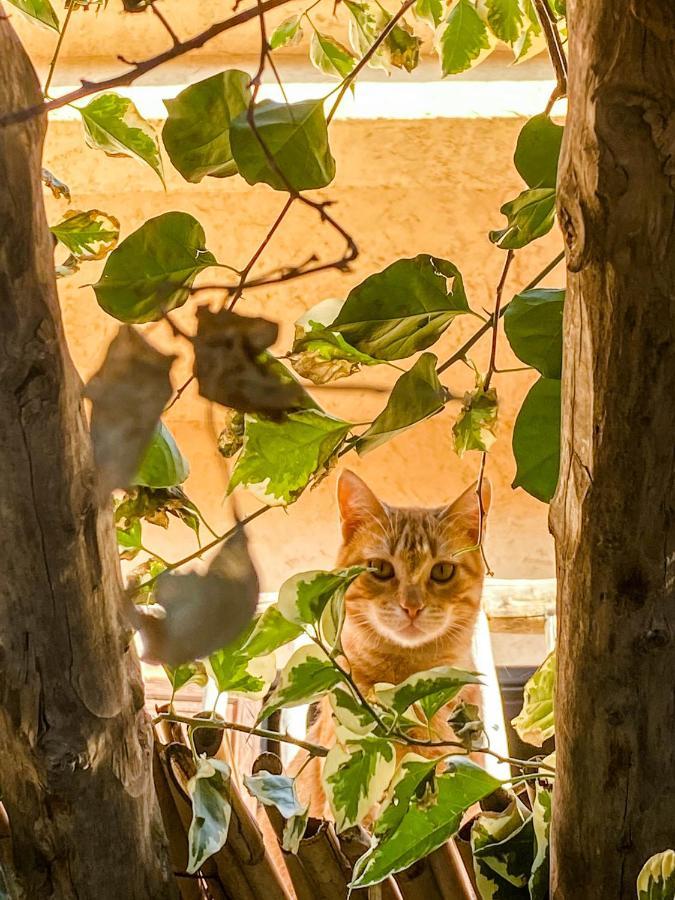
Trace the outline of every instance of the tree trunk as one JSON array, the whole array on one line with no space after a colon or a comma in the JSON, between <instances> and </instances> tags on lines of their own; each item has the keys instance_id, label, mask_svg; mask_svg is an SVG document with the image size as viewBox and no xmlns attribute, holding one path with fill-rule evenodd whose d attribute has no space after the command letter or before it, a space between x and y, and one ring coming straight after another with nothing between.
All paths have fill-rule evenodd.
<instances>
[{"instance_id":1,"label":"tree trunk","mask_svg":"<svg viewBox=\"0 0 675 900\"><path fill-rule=\"evenodd\" d=\"M99 510L95 501L92 459L80 398L81 387L66 349L55 287L52 240L44 216L40 171L44 118L0 129L0 470L2 474L0 580L0 792L11 823L17 879L26 899L150 900L175 897L173 881L165 861L164 836L154 796L151 774L151 731L145 714L139 666L119 614L120 583L109 509ZM39 102L41 96L34 71L0 6L0 114Z\"/></svg>"},{"instance_id":2,"label":"tree trunk","mask_svg":"<svg viewBox=\"0 0 675 900\"><path fill-rule=\"evenodd\" d=\"M550 517L557 544L559 634L556 715L558 763L552 836L553 856L552 895L555 900L634 900L637 873L648 857L675 844L675 6L664 0L573 0L568 4L570 65L569 105L559 185L559 216L565 238L570 276L565 318L561 479Z\"/></svg>"}]
</instances>

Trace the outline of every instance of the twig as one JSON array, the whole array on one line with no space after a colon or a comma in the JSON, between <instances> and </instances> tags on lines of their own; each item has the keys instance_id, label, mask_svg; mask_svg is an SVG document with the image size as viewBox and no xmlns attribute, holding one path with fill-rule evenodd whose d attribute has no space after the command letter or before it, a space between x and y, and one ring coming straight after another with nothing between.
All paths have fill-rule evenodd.
<instances>
[{"instance_id":1,"label":"twig","mask_svg":"<svg viewBox=\"0 0 675 900\"><path fill-rule=\"evenodd\" d=\"M220 720L214 720L195 718L167 713L161 713L153 719L153 724L163 721L174 722L187 725L193 728L226 729L292 744L306 750L313 756L325 757L329 752L328 748L293 737L286 733L280 733L256 727L251 727L238 723Z\"/></svg>"},{"instance_id":2,"label":"twig","mask_svg":"<svg viewBox=\"0 0 675 900\"><path fill-rule=\"evenodd\" d=\"M549 114L555 101L567 95L567 60L555 19L552 14L547 0L534 0L535 7L543 30L549 54L556 78L556 85L545 110L545 115Z\"/></svg>"},{"instance_id":3,"label":"twig","mask_svg":"<svg viewBox=\"0 0 675 900\"><path fill-rule=\"evenodd\" d=\"M178 46L181 42L171 25L166 18L158 8L154 2L151 6L152 11L158 19L160 21L171 38L174 46Z\"/></svg>"},{"instance_id":4,"label":"twig","mask_svg":"<svg viewBox=\"0 0 675 900\"><path fill-rule=\"evenodd\" d=\"M439 374L445 371L458 361L465 359L467 353L492 327L492 315L456 352L437 369ZM536 287L564 258L564 252L561 252L523 288L518 293L523 293ZM500 307L500 317L502 316L510 304L506 304Z\"/></svg>"},{"instance_id":5,"label":"twig","mask_svg":"<svg viewBox=\"0 0 675 900\"><path fill-rule=\"evenodd\" d=\"M175 404L181 397L185 391L196 377L193 373L176 391L175 395L164 409L163 412L165 413L172 408Z\"/></svg>"},{"instance_id":6,"label":"twig","mask_svg":"<svg viewBox=\"0 0 675 900\"><path fill-rule=\"evenodd\" d=\"M501 314L502 297L505 283L507 278L510 267L513 261L515 251L512 249L508 249L501 276L496 289L495 296L495 305L494 310L489 320L492 324L492 338L491 349L488 367L483 386L483 390L487 392L495 368L498 336L499 329L498 325Z\"/></svg>"},{"instance_id":7,"label":"twig","mask_svg":"<svg viewBox=\"0 0 675 900\"><path fill-rule=\"evenodd\" d=\"M180 567L200 557L204 554L232 536L239 528L248 524L273 507L267 506L263 506L243 519L223 534L219 535L210 542L198 550L181 559L170 564L161 573L134 587L131 592L132 596L151 586L163 575Z\"/></svg>"},{"instance_id":8,"label":"twig","mask_svg":"<svg viewBox=\"0 0 675 900\"><path fill-rule=\"evenodd\" d=\"M188 40L182 41L163 52L133 65L130 69L118 75L95 82L82 79L81 87L52 100L14 111L0 118L0 126L22 122L39 115L67 105L96 93L118 87L130 85L140 77L169 61L201 47L222 33L237 27L259 15L257 7L247 9L211 26ZM267 12L287 4L291 0L262 0L261 5L263 11Z\"/></svg>"},{"instance_id":9,"label":"twig","mask_svg":"<svg viewBox=\"0 0 675 900\"><path fill-rule=\"evenodd\" d=\"M75 7L75 0L66 0L67 11L64 20L50 64L43 91L44 96L47 97L54 73L57 61L64 39L69 22Z\"/></svg>"},{"instance_id":10,"label":"twig","mask_svg":"<svg viewBox=\"0 0 675 900\"><path fill-rule=\"evenodd\" d=\"M239 300L245 288L247 278L253 267L268 245L274 234L281 224L290 209L296 198L293 196L289 196L284 206L262 241L242 271L239 282L234 291L228 309L231 311Z\"/></svg>"}]
</instances>

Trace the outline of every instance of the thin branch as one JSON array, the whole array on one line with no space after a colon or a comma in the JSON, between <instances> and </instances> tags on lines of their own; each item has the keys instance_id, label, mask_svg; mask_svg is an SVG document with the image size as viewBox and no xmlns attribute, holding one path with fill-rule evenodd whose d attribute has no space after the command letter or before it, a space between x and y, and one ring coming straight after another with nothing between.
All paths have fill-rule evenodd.
<instances>
[{"instance_id":1,"label":"thin branch","mask_svg":"<svg viewBox=\"0 0 675 900\"><path fill-rule=\"evenodd\" d=\"M508 249L501 276L496 289L495 298L495 307L490 319L492 323L492 338L491 349L488 367L483 386L484 391L488 391L496 362L497 345L499 329L498 325L501 314L502 297L505 284L511 264L512 264L515 252L513 249Z\"/></svg>"},{"instance_id":2,"label":"thin branch","mask_svg":"<svg viewBox=\"0 0 675 900\"><path fill-rule=\"evenodd\" d=\"M290 209L296 198L293 196L289 196L284 206L258 247L251 257L241 273L239 282L232 294L232 298L228 307L230 311L232 310L244 292L247 277L258 260L268 245L277 229L279 228Z\"/></svg>"},{"instance_id":3,"label":"thin branch","mask_svg":"<svg viewBox=\"0 0 675 900\"><path fill-rule=\"evenodd\" d=\"M445 371L458 361L464 360L468 352L492 327L492 315L456 352L437 369L439 374ZM519 291L522 293L532 289L538 285L564 258L564 252L561 252L541 271L524 287ZM500 318L504 313L509 305L508 303L500 307Z\"/></svg>"},{"instance_id":4,"label":"thin branch","mask_svg":"<svg viewBox=\"0 0 675 900\"><path fill-rule=\"evenodd\" d=\"M168 20L166 18L156 5L154 2L151 6L152 11L161 23L171 38L174 46L179 46L181 42Z\"/></svg>"},{"instance_id":5,"label":"thin branch","mask_svg":"<svg viewBox=\"0 0 675 900\"><path fill-rule=\"evenodd\" d=\"M546 0L534 0L537 14L543 30L549 54L556 78L556 85L546 107L545 114L549 115L555 100L567 95L567 60L555 19Z\"/></svg>"},{"instance_id":6,"label":"thin branch","mask_svg":"<svg viewBox=\"0 0 675 900\"><path fill-rule=\"evenodd\" d=\"M75 7L75 0L67 0L67 11L50 64L43 91L44 96L47 97L54 73L59 54L61 49L70 20Z\"/></svg>"},{"instance_id":7,"label":"thin branch","mask_svg":"<svg viewBox=\"0 0 675 900\"><path fill-rule=\"evenodd\" d=\"M252 7L211 26L188 40L182 41L163 52L133 65L126 71L118 75L95 82L83 80L80 87L60 97L32 106L17 110L0 118L0 126L25 121L36 116L73 103L90 95L122 86L128 86L142 76L169 61L201 47L223 33L251 20L259 15L257 7ZM291 0L264 0L261 4L264 13L288 4Z\"/></svg>"},{"instance_id":8,"label":"thin branch","mask_svg":"<svg viewBox=\"0 0 675 900\"><path fill-rule=\"evenodd\" d=\"M238 723L220 720L213 720L183 716L170 713L161 713L153 719L153 724L163 721L174 722L187 725L195 729L201 728L216 729L226 729L292 744L308 751L311 755L321 757L327 756L329 751L326 747L296 738L286 733L280 733L256 727L251 727Z\"/></svg>"},{"instance_id":9,"label":"thin branch","mask_svg":"<svg viewBox=\"0 0 675 900\"><path fill-rule=\"evenodd\" d=\"M263 506L243 519L223 534L219 535L210 542L198 550L181 559L170 564L167 568L157 575L135 586L131 592L131 596L151 586L163 575L201 557L205 553L219 545L233 535L239 528L248 524L273 507L268 506Z\"/></svg>"}]
</instances>

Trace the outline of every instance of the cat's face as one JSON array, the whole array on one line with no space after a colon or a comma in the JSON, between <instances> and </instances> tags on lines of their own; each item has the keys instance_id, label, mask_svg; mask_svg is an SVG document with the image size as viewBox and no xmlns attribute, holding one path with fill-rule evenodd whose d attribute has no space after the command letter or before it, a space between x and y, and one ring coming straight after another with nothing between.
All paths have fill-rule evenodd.
<instances>
[{"instance_id":1,"label":"cat's face","mask_svg":"<svg viewBox=\"0 0 675 900\"><path fill-rule=\"evenodd\" d=\"M474 549L478 540L479 502L473 486L450 505L433 509L397 508L383 504L356 475L346 470L340 477L338 491L343 537L337 564L367 566L368 570L353 583L346 597L346 614L352 634L362 632L365 641L379 636L396 645L412 648L439 641L458 639L473 628L479 608L483 577L483 568L480 552ZM485 479L482 494L484 515L489 507L490 485Z\"/></svg>"}]
</instances>

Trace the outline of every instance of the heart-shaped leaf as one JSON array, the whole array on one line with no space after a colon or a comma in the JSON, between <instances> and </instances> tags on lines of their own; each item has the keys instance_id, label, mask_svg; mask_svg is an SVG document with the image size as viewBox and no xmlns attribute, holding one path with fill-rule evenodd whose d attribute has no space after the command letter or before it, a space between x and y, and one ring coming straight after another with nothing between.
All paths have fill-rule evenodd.
<instances>
[{"instance_id":1,"label":"heart-shaped leaf","mask_svg":"<svg viewBox=\"0 0 675 900\"><path fill-rule=\"evenodd\" d=\"M504 329L512 349L518 358L527 365L534 366L545 378L560 379L562 371L562 336L565 289L536 288L516 295L506 307L504 315Z\"/></svg>"},{"instance_id":2,"label":"heart-shaped leaf","mask_svg":"<svg viewBox=\"0 0 675 900\"><path fill-rule=\"evenodd\" d=\"M414 258L397 260L382 271L369 276L364 282L352 289L333 322L327 325L328 330L342 334L350 346L375 359L384 360L402 359L428 347L438 339L456 316L470 312L461 274L452 262L421 253Z\"/></svg>"},{"instance_id":3,"label":"heart-shaped leaf","mask_svg":"<svg viewBox=\"0 0 675 900\"><path fill-rule=\"evenodd\" d=\"M251 98L250 77L247 73L237 70L227 70L191 85L184 90L174 99L164 101L168 114L162 133L163 142L173 165L187 181L197 183L207 176L222 178L236 174L237 168L231 153L229 131L230 121L247 108Z\"/></svg>"},{"instance_id":4,"label":"heart-shaped leaf","mask_svg":"<svg viewBox=\"0 0 675 900\"><path fill-rule=\"evenodd\" d=\"M256 105L253 111L254 131L248 119L248 110L242 113L232 121L230 128L230 142L235 161L241 174L249 184L265 183L279 191L303 191L327 186L335 176L335 161L330 152L326 122L322 100L307 100L288 104L265 100Z\"/></svg>"},{"instance_id":5,"label":"heart-shaped leaf","mask_svg":"<svg viewBox=\"0 0 675 900\"><path fill-rule=\"evenodd\" d=\"M164 213L145 222L141 227L126 238L109 256L100 279L93 287L99 304L107 313L121 321L129 323L140 323L158 320L167 312L183 305L189 296L189 290L197 275L207 267L219 265L212 253L206 249L204 230L197 220L187 213L175 211Z\"/></svg>"}]
</instances>

